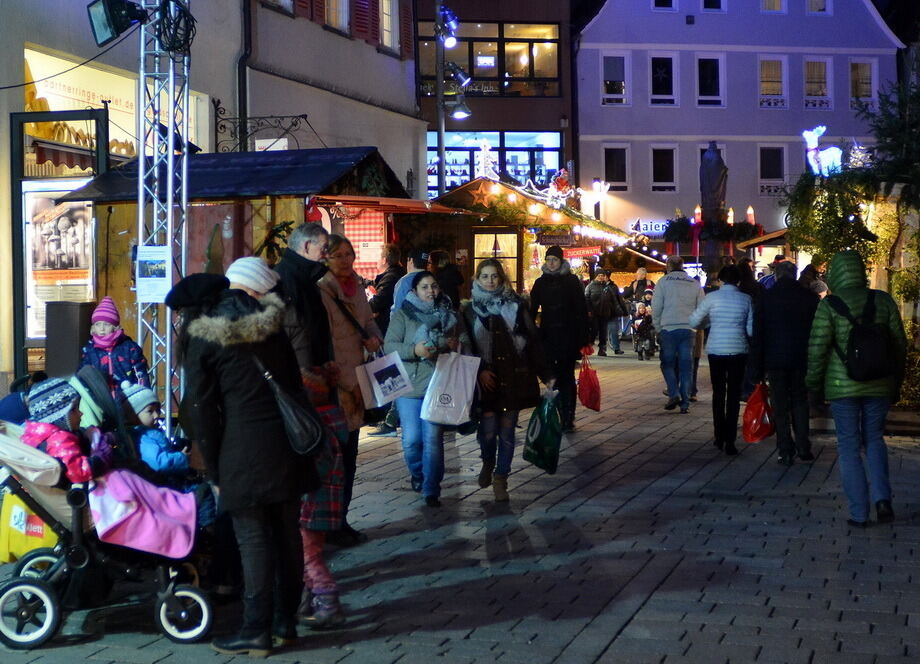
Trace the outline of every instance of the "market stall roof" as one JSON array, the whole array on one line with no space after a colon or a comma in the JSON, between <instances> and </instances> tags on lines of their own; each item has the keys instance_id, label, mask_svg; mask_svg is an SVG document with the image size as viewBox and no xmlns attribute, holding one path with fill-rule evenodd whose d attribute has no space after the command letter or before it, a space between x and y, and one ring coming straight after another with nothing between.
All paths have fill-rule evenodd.
<instances>
[{"instance_id":1,"label":"market stall roof","mask_svg":"<svg viewBox=\"0 0 920 664\"><path fill-rule=\"evenodd\" d=\"M374 197L370 196L347 195L339 196L319 195L314 198L315 205L322 207L338 206L339 205L351 208L366 208L378 212L404 214L436 214L480 216L480 213L473 212L463 209L450 207L431 201L426 201L411 199Z\"/></svg>"},{"instance_id":2,"label":"market stall roof","mask_svg":"<svg viewBox=\"0 0 920 664\"><path fill-rule=\"evenodd\" d=\"M766 245L781 245L785 243L785 237L787 230L786 228L767 233L763 235L739 242L735 246L739 249L744 250L755 247Z\"/></svg>"},{"instance_id":3,"label":"market stall roof","mask_svg":"<svg viewBox=\"0 0 920 664\"><path fill-rule=\"evenodd\" d=\"M188 196L189 200L243 198L277 195L309 195L342 191L354 193L370 193L360 187L360 180L370 179L382 195L408 198L408 193L374 146L253 152L199 153L188 156ZM84 186L62 197L57 201L129 202L137 199L138 160L134 159L95 178ZM375 178L359 177L371 172ZM358 176L348 180L353 173Z\"/></svg>"}]
</instances>

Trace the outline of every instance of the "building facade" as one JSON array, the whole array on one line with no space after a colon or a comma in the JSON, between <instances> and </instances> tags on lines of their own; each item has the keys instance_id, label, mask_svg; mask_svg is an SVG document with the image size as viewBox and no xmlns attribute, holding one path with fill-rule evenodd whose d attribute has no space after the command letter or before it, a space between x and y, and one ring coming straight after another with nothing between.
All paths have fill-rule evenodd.
<instances>
[{"instance_id":1,"label":"building facade","mask_svg":"<svg viewBox=\"0 0 920 664\"><path fill-rule=\"evenodd\" d=\"M729 170L726 203L741 220L749 205L768 232L782 227L785 210L778 204L784 186L793 183L807 167L802 131L826 126L818 147L858 145L871 148L871 138L854 113L852 99L875 103L880 87L897 79L897 52L903 45L879 16L870 0L608 0L578 37L576 63L578 81L579 185L589 189L593 178L605 179L611 186L602 204L602 219L608 223L629 230L638 219L655 222L673 217L676 207L689 216L700 201L699 172L701 154L714 140Z\"/></svg>"},{"instance_id":2,"label":"building facade","mask_svg":"<svg viewBox=\"0 0 920 664\"><path fill-rule=\"evenodd\" d=\"M573 158L571 51L569 2L545 0L452 0L444 3L457 15L460 22L457 47L445 50L445 60L456 64L473 79L462 91L473 115L463 120L454 120L447 114L445 139L447 188L451 189L474 179L477 154L485 141L495 160L496 168L522 184L529 179L545 187L554 174ZM428 195L437 196L437 135L438 113L435 101L435 55L434 2L418 2L418 67L421 114L428 124ZM446 88L448 97L460 91L455 81L448 81Z\"/></svg>"}]
</instances>

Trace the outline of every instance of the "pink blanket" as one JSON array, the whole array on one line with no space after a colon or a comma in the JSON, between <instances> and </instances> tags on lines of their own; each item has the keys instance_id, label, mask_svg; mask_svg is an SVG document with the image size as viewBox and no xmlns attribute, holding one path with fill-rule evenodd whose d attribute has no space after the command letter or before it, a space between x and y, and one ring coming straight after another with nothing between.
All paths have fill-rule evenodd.
<instances>
[{"instance_id":1,"label":"pink blanket","mask_svg":"<svg viewBox=\"0 0 920 664\"><path fill-rule=\"evenodd\" d=\"M101 541L176 559L185 558L191 550L194 540L196 521L196 508L194 495L156 486L129 471L115 470L96 480L95 488L89 494L90 506L97 534Z\"/></svg>"}]
</instances>

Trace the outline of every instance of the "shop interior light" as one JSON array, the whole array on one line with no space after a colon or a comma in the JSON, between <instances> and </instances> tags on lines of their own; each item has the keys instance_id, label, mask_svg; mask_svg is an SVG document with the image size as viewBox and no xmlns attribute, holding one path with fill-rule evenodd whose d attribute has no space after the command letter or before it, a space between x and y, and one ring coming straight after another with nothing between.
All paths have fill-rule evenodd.
<instances>
[{"instance_id":1,"label":"shop interior light","mask_svg":"<svg viewBox=\"0 0 920 664\"><path fill-rule=\"evenodd\" d=\"M137 22L146 20L147 14L140 5L126 0L94 0L87 5L87 10L94 38L98 46L103 46L111 42Z\"/></svg>"},{"instance_id":2,"label":"shop interior light","mask_svg":"<svg viewBox=\"0 0 920 664\"><path fill-rule=\"evenodd\" d=\"M469 85L472 79L460 66L453 62L446 62L445 67L447 72L457 83L461 87L465 87Z\"/></svg>"}]
</instances>

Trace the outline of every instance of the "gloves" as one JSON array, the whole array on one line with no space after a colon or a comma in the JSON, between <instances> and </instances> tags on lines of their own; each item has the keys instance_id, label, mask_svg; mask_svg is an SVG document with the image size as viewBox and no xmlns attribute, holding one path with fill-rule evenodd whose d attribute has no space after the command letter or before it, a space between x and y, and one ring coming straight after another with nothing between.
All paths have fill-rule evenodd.
<instances>
[{"instance_id":1,"label":"gloves","mask_svg":"<svg viewBox=\"0 0 920 664\"><path fill-rule=\"evenodd\" d=\"M91 444L91 452L89 457L89 461L94 477L104 474L111 468L114 457L114 451L113 446L114 438L112 434L104 433L96 427L92 427L85 432L90 436Z\"/></svg>"}]
</instances>

